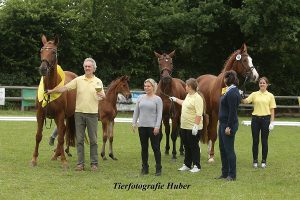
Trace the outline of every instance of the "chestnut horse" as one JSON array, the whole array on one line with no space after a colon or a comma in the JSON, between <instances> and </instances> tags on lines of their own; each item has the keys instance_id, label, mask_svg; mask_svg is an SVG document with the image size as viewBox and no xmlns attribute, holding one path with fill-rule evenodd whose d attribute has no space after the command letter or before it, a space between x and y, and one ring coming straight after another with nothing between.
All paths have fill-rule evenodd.
<instances>
[{"instance_id":1,"label":"chestnut horse","mask_svg":"<svg viewBox=\"0 0 300 200\"><path fill-rule=\"evenodd\" d=\"M176 142L179 132L180 127L181 105L175 103L170 101L169 97L174 96L180 99L185 99L186 95L185 84L182 80L176 78L172 78L171 76L173 69L173 65L172 58L176 52L174 51L169 54L165 53L161 55L154 51L154 53L158 59L159 68L160 72L160 81L159 81L156 93L159 97L160 96L163 102L163 109L162 118L165 129L166 136L166 140L165 153L169 155L170 143L169 145L170 127L169 121L171 117L172 123L172 128L171 137L173 144L172 159L176 159ZM183 146L181 142L180 149L181 154L183 154ZM162 125L160 129L160 134L162 134Z\"/></svg>"},{"instance_id":2,"label":"chestnut horse","mask_svg":"<svg viewBox=\"0 0 300 200\"><path fill-rule=\"evenodd\" d=\"M114 120L117 114L117 106L116 108L117 98L119 93L123 95L126 99L131 98L131 94L128 83L129 79L128 76L123 76L111 82L106 92L106 97L103 101L99 101L99 119L101 120L102 124L103 138L103 142L101 152L101 156L103 160L107 159L105 155L105 148L107 140L108 138L109 140L109 155L113 160L117 160L113 153L113 143L114 131L113 133L114 125Z\"/></svg>"},{"instance_id":3,"label":"chestnut horse","mask_svg":"<svg viewBox=\"0 0 300 200\"><path fill-rule=\"evenodd\" d=\"M58 156L61 156L61 161L64 168L68 167L66 158L64 152L63 145L64 147L64 137L66 132L67 145L74 145L75 135L75 122L74 117L76 97L76 89L71 91L65 92L60 95L57 94L45 95L42 90L41 100L40 95L38 95L36 103L37 111L36 113L37 123L36 142L32 160L31 163L32 166L36 166L37 162L39 145L42 139L42 133L44 124L44 120L46 123L46 118L54 119L57 127L58 133L58 141L56 150L53 156L52 155L52 160L56 160ZM61 69L57 64L58 63L57 56L58 37L51 41L47 41L47 39L43 34L42 39L43 46L40 51L41 64L39 68L42 77L40 85L42 86L44 91L47 91L48 89L52 89L59 85L64 85L73 79L78 76L71 72L65 71L64 73ZM65 123L65 118L66 120L66 126ZM64 77L64 82L62 81Z\"/></svg>"},{"instance_id":4,"label":"chestnut horse","mask_svg":"<svg viewBox=\"0 0 300 200\"><path fill-rule=\"evenodd\" d=\"M252 62L252 58L250 56L247 52L247 46L243 43L242 47L231 54L226 62L222 71L218 76L208 74L200 76L197 79L200 91L204 95L206 102L207 106L206 111L209 116L208 133L208 140L209 140L208 144L209 162L214 162L214 145L217 138L218 110L219 112L219 102L221 94L221 90L225 87L224 80L224 75L226 71L232 70L236 71L239 76L242 76L245 80L253 81L257 81L259 76Z\"/></svg>"}]
</instances>

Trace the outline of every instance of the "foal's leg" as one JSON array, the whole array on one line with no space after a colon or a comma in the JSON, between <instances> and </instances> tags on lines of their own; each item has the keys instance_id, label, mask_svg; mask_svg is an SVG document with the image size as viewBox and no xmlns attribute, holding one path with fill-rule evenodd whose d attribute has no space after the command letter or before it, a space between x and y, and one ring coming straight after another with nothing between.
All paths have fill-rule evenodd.
<instances>
[{"instance_id":1,"label":"foal's leg","mask_svg":"<svg viewBox=\"0 0 300 200\"><path fill-rule=\"evenodd\" d=\"M33 154L33 156L31 162L31 166L36 166L37 164L37 159L39 152L38 154L39 145L42 139L42 135L43 127L44 117L45 117L43 113L42 112L42 108L38 108L37 113L37 124L36 141L35 148Z\"/></svg>"},{"instance_id":2,"label":"foal's leg","mask_svg":"<svg viewBox=\"0 0 300 200\"><path fill-rule=\"evenodd\" d=\"M114 121L113 121L109 123L109 129L108 127L109 132L108 130L109 134L109 157L110 157L114 160L119 160L114 156L113 151L113 141L114 133L113 135L114 129Z\"/></svg>"},{"instance_id":3,"label":"foal's leg","mask_svg":"<svg viewBox=\"0 0 300 200\"><path fill-rule=\"evenodd\" d=\"M105 155L105 148L107 140L107 137L108 133L107 135L108 130L108 126L107 121L102 121L102 126L103 138L103 142L101 150L101 154L100 154L103 160L107 160L106 156Z\"/></svg>"}]
</instances>

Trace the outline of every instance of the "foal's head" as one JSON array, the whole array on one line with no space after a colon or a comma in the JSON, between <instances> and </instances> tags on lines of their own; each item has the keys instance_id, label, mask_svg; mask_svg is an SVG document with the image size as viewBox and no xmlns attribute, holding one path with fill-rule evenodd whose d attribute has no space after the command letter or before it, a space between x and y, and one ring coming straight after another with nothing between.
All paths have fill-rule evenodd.
<instances>
[{"instance_id":1,"label":"foal's head","mask_svg":"<svg viewBox=\"0 0 300 200\"><path fill-rule=\"evenodd\" d=\"M47 39L45 35L42 35L42 40L43 46L40 51L41 63L39 68L41 76L47 76L50 72L54 70L54 68L57 63L57 46L59 42L59 40L57 36L56 35L54 40L47 41Z\"/></svg>"},{"instance_id":2,"label":"foal's head","mask_svg":"<svg viewBox=\"0 0 300 200\"><path fill-rule=\"evenodd\" d=\"M247 48L246 44L243 44L241 48L232 54L232 58L230 59L234 59L232 67L232 70L236 71L237 73L238 74L242 76L247 80L255 82L258 80L259 76L259 75L252 62L252 58L250 56L247 52Z\"/></svg>"},{"instance_id":3,"label":"foal's head","mask_svg":"<svg viewBox=\"0 0 300 200\"><path fill-rule=\"evenodd\" d=\"M173 66L172 57L174 56L175 52L175 50L170 53L171 54L165 54L167 53L162 54L162 55L156 52L154 52L154 53L158 59L159 68L160 72L160 77L163 83L166 84L170 82L171 82L172 78L171 75L173 70Z\"/></svg>"},{"instance_id":4,"label":"foal's head","mask_svg":"<svg viewBox=\"0 0 300 200\"><path fill-rule=\"evenodd\" d=\"M120 77L117 81L116 92L117 93L121 94L127 99L131 98L131 94L128 82L129 82L129 77L125 75L125 76Z\"/></svg>"}]
</instances>

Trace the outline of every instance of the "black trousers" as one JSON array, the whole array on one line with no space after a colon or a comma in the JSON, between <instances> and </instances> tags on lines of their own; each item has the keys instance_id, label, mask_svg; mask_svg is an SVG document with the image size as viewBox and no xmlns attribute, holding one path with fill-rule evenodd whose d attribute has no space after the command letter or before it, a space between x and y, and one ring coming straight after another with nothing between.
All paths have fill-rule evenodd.
<instances>
[{"instance_id":1,"label":"black trousers","mask_svg":"<svg viewBox=\"0 0 300 200\"><path fill-rule=\"evenodd\" d=\"M156 169L161 169L162 167L161 162L161 158L160 143L162 135L160 134L154 135L153 130L155 129L152 127L139 127L138 130L139 130L139 134L141 146L142 166L144 169L148 169L149 165L148 164L148 159L149 155L148 151L149 137L150 139L151 145L153 150L156 163Z\"/></svg>"},{"instance_id":2,"label":"black trousers","mask_svg":"<svg viewBox=\"0 0 300 200\"><path fill-rule=\"evenodd\" d=\"M192 130L184 129L180 129L180 132L183 143L185 150L185 154L184 163L187 167L191 168L193 163L195 165L200 169L201 169L200 160L200 151L199 142L202 131L203 130L199 130L196 136L192 135Z\"/></svg>"},{"instance_id":3,"label":"black trousers","mask_svg":"<svg viewBox=\"0 0 300 200\"><path fill-rule=\"evenodd\" d=\"M252 133L253 144L252 147L253 158L253 162L257 162L258 158L258 154L259 138L260 133L261 133L262 151L262 162L266 163L268 151L268 139L269 133L270 115L264 116L258 116L252 115L251 127Z\"/></svg>"}]
</instances>

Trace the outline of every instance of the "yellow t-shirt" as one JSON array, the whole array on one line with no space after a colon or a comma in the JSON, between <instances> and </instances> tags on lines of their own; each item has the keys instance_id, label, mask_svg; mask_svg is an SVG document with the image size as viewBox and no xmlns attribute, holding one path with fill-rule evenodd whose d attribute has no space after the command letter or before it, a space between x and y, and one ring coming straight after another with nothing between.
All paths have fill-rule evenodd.
<instances>
[{"instance_id":1,"label":"yellow t-shirt","mask_svg":"<svg viewBox=\"0 0 300 200\"><path fill-rule=\"evenodd\" d=\"M254 111L253 109L252 115L261 116L269 115L271 114L270 109L275 108L276 108L276 104L275 99L273 94L267 91L264 92L258 91L254 92L253 92L245 99L246 101L246 103L253 103Z\"/></svg>"},{"instance_id":2,"label":"yellow t-shirt","mask_svg":"<svg viewBox=\"0 0 300 200\"><path fill-rule=\"evenodd\" d=\"M181 123L181 128L183 129L187 129L191 130L193 127L195 123L195 117L197 116L201 116L201 118L199 126L198 127L200 131L203 127L203 116L202 118L203 112L203 100L201 96L197 93L196 93L192 95L188 94L182 104Z\"/></svg>"},{"instance_id":3,"label":"yellow t-shirt","mask_svg":"<svg viewBox=\"0 0 300 200\"><path fill-rule=\"evenodd\" d=\"M87 76L83 75L74 79L64 86L69 90L76 89L77 89L76 100L76 105L75 112L88 113L98 113L98 99L95 88L98 82L103 88L103 84L101 80L95 76L92 78L87 78L85 77Z\"/></svg>"}]
</instances>

